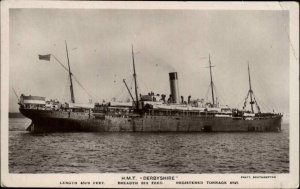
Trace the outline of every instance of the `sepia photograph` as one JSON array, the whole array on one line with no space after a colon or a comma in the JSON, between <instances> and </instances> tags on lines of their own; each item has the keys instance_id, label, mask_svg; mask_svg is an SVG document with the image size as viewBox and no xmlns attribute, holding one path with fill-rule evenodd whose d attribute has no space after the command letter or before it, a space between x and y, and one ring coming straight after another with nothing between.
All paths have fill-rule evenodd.
<instances>
[{"instance_id":1,"label":"sepia photograph","mask_svg":"<svg viewBox=\"0 0 300 189\"><path fill-rule=\"evenodd\" d=\"M8 36L1 44L1 170L6 176L1 179L1 186L107 187L172 188L237 188L299 186L299 147L296 143L299 139L299 91L295 91L299 81L299 42L291 37L292 30L299 32L292 23L298 22L300 17L292 18L291 9L300 5L273 2L268 6L258 3L257 8L249 3L248 9L227 3L221 3L216 7L211 4L175 2L168 3L124 2L63 2L41 2L34 4L1 4L1 40ZM27 176L43 179L29 183L23 180ZM295 182L282 183L285 177ZM20 178L22 185L18 185L16 178Z\"/></svg>"}]
</instances>

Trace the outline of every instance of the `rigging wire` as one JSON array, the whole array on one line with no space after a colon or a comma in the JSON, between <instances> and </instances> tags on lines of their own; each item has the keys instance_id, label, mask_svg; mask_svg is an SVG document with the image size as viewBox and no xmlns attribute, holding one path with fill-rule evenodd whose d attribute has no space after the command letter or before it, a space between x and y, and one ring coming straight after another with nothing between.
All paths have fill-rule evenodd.
<instances>
[{"instance_id":1,"label":"rigging wire","mask_svg":"<svg viewBox=\"0 0 300 189\"><path fill-rule=\"evenodd\" d=\"M242 98L240 102L237 104L236 103L236 108L239 108L242 103L247 100L249 93L248 91L246 97Z\"/></svg>"},{"instance_id":2,"label":"rigging wire","mask_svg":"<svg viewBox=\"0 0 300 189\"><path fill-rule=\"evenodd\" d=\"M261 91L265 91L263 90L264 88L261 83L262 82L255 82L255 85L257 83L259 84L255 86L258 86L260 92ZM274 107L274 104L272 102L266 101L265 100L266 103L271 105L271 107ZM264 93L261 95L258 96L264 97L262 98L267 100L269 98L266 98L266 96L264 94Z\"/></svg>"},{"instance_id":3,"label":"rigging wire","mask_svg":"<svg viewBox=\"0 0 300 189\"><path fill-rule=\"evenodd\" d=\"M215 94L216 92L216 96L218 99L218 103L221 104L220 102L224 103L221 105L226 105L226 102L222 96L222 94L221 96L218 89L217 91L217 89L214 83L213 83Z\"/></svg>"},{"instance_id":4,"label":"rigging wire","mask_svg":"<svg viewBox=\"0 0 300 189\"><path fill-rule=\"evenodd\" d=\"M208 94L210 90L211 84L212 83L210 83L206 92L205 96L204 100L205 98L205 102L208 102Z\"/></svg>"},{"instance_id":5,"label":"rigging wire","mask_svg":"<svg viewBox=\"0 0 300 189\"><path fill-rule=\"evenodd\" d=\"M69 84L69 78L68 80L69 76L68 76L65 81L65 86L63 90L63 95L64 101L68 101L65 99L69 99L67 97L67 92L66 92L69 87L68 88Z\"/></svg>"},{"instance_id":6,"label":"rigging wire","mask_svg":"<svg viewBox=\"0 0 300 189\"><path fill-rule=\"evenodd\" d=\"M56 58L57 57L52 54L49 55L53 56L56 61L68 72L69 72L68 68L67 68L63 65L64 64L60 62L62 61L60 61Z\"/></svg>"},{"instance_id":7,"label":"rigging wire","mask_svg":"<svg viewBox=\"0 0 300 189\"><path fill-rule=\"evenodd\" d=\"M228 102L226 97L223 95L226 94L223 89L219 87L218 90L218 97L223 101L223 105L227 105L227 101ZM215 85L215 90L217 90L216 86Z\"/></svg>"},{"instance_id":8,"label":"rigging wire","mask_svg":"<svg viewBox=\"0 0 300 189\"><path fill-rule=\"evenodd\" d=\"M242 107L241 106L243 102L244 102L246 98L242 98L240 101L240 102L237 103L235 107L236 108Z\"/></svg>"},{"instance_id":9,"label":"rigging wire","mask_svg":"<svg viewBox=\"0 0 300 189\"><path fill-rule=\"evenodd\" d=\"M271 108L267 105L264 103L262 103L264 102L260 100L262 99L260 99L256 97L256 98L258 102L258 103L262 105L261 107L267 111L271 112L272 110L272 108Z\"/></svg>"},{"instance_id":10,"label":"rigging wire","mask_svg":"<svg viewBox=\"0 0 300 189\"><path fill-rule=\"evenodd\" d=\"M120 95L121 96L123 91L123 87L119 87L121 88L119 89L118 90L115 94L115 95L112 96L111 100L116 100L120 99Z\"/></svg>"},{"instance_id":11,"label":"rigging wire","mask_svg":"<svg viewBox=\"0 0 300 189\"><path fill-rule=\"evenodd\" d=\"M247 95L244 101L244 104L242 109L243 109L244 111L247 106L248 98L250 94L249 90L247 94Z\"/></svg>"},{"instance_id":12,"label":"rigging wire","mask_svg":"<svg viewBox=\"0 0 300 189\"><path fill-rule=\"evenodd\" d=\"M87 93L90 98L95 99L87 90L87 88L86 90L84 86L83 88L83 86L75 76L71 73L72 74L74 79L81 88Z\"/></svg>"},{"instance_id":13,"label":"rigging wire","mask_svg":"<svg viewBox=\"0 0 300 189\"><path fill-rule=\"evenodd\" d=\"M68 88L68 84L69 82L68 80L69 76L67 76L64 81L66 82L63 82L59 83L59 87L57 87L53 88L49 94L47 96L47 100L49 97L49 100L52 99L56 98L58 96L62 97L58 99L67 102L68 100L66 93L66 88ZM61 88L61 87L64 87L62 91Z\"/></svg>"},{"instance_id":14,"label":"rigging wire","mask_svg":"<svg viewBox=\"0 0 300 189\"><path fill-rule=\"evenodd\" d=\"M130 85L129 84L131 93L133 93L133 92L134 78L132 77L131 76ZM129 95L129 94L128 93L128 95Z\"/></svg>"},{"instance_id":15,"label":"rigging wire","mask_svg":"<svg viewBox=\"0 0 300 189\"><path fill-rule=\"evenodd\" d=\"M72 72L71 73L71 74L76 82L86 93L89 97L93 99L97 99L94 95L90 95L92 94L84 87L83 86ZM57 59L55 55L51 54L50 54L66 71L69 72L68 68L65 66L64 65L62 62ZM99 98L98 95L97 97Z\"/></svg>"},{"instance_id":16,"label":"rigging wire","mask_svg":"<svg viewBox=\"0 0 300 189\"><path fill-rule=\"evenodd\" d=\"M273 103L268 101L269 102L264 103L264 101L260 99L264 98L262 99L266 99L266 100L269 98L265 98L267 97L263 94L265 93L258 93L260 94L259 96L263 98L261 98L259 98L255 95L254 99L255 98L256 98L255 101L258 102L256 103L261 105L259 107L267 111L271 112L274 109L272 108L271 107L274 107L274 104ZM256 81L254 77L254 82L253 82L256 87L258 90L255 91L265 91L265 87L263 87L261 82L257 82L257 79ZM270 106L266 104L270 104L271 106L270 108Z\"/></svg>"},{"instance_id":17,"label":"rigging wire","mask_svg":"<svg viewBox=\"0 0 300 189\"><path fill-rule=\"evenodd\" d=\"M139 79L139 81L146 90L146 91L150 92L149 88L145 82L141 79ZM142 90L141 88L139 92L142 93L141 89Z\"/></svg>"}]
</instances>

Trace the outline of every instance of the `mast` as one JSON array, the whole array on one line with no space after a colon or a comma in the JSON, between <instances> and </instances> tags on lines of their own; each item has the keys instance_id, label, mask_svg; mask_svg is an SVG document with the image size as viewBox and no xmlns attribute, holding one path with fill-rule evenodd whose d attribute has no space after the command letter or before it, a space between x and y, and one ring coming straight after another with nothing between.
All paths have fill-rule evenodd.
<instances>
[{"instance_id":1,"label":"mast","mask_svg":"<svg viewBox=\"0 0 300 189\"><path fill-rule=\"evenodd\" d=\"M133 73L135 85L135 91L136 101L135 106L136 104L136 110L140 109L139 108L138 103L138 99L137 84L136 76L135 65L134 59L133 44L132 47L132 55L133 63L133 67L134 75Z\"/></svg>"},{"instance_id":2,"label":"mast","mask_svg":"<svg viewBox=\"0 0 300 189\"><path fill-rule=\"evenodd\" d=\"M253 109L253 105L254 103L252 97L252 95L253 91L252 93L251 82L250 73L249 62L248 64L248 68L249 82L249 88L250 98L251 112L254 113Z\"/></svg>"},{"instance_id":3,"label":"mast","mask_svg":"<svg viewBox=\"0 0 300 189\"><path fill-rule=\"evenodd\" d=\"M210 73L211 85L212 99L213 107L215 103L214 100L214 95L213 86L212 73L211 66L212 68L211 64L210 55L209 53L209 63Z\"/></svg>"},{"instance_id":4,"label":"mast","mask_svg":"<svg viewBox=\"0 0 300 189\"><path fill-rule=\"evenodd\" d=\"M68 63L68 67L70 82L70 86L71 98L71 102L74 103L75 103L74 93L73 89L72 76L71 69L70 68L69 57L68 52L67 43L65 40L66 50Z\"/></svg>"}]
</instances>

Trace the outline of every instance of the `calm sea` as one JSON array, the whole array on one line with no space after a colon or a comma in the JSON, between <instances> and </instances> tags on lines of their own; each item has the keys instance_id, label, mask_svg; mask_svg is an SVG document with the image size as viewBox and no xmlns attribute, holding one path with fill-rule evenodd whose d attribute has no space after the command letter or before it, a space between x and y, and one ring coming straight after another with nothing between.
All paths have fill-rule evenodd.
<instances>
[{"instance_id":1,"label":"calm sea","mask_svg":"<svg viewBox=\"0 0 300 189\"><path fill-rule=\"evenodd\" d=\"M30 120L23 118L10 118L9 123L9 173L111 173L115 172L130 173L136 173L140 172L153 173L289 173L289 124L282 124L282 132L278 133L57 133L35 134L30 133L25 130L30 123Z\"/></svg>"}]
</instances>

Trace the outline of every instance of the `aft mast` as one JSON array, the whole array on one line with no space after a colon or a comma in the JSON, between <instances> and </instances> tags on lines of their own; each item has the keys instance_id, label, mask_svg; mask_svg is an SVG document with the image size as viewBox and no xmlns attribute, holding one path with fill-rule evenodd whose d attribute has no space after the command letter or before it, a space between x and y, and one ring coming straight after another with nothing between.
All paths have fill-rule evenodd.
<instances>
[{"instance_id":1,"label":"aft mast","mask_svg":"<svg viewBox=\"0 0 300 189\"><path fill-rule=\"evenodd\" d=\"M253 93L251 86L251 82L250 73L249 62L248 64L248 70L249 82L249 86L250 100L251 109L251 113L254 113L253 106L254 102L252 97Z\"/></svg>"},{"instance_id":2,"label":"aft mast","mask_svg":"<svg viewBox=\"0 0 300 189\"><path fill-rule=\"evenodd\" d=\"M213 82L212 77L212 72L211 68L215 66L211 66L210 53L209 55L209 62L210 74L211 84L210 82L211 87L212 99L213 107L215 105L214 98Z\"/></svg>"},{"instance_id":3,"label":"aft mast","mask_svg":"<svg viewBox=\"0 0 300 189\"><path fill-rule=\"evenodd\" d=\"M134 59L133 44L132 47L132 55L133 63L133 67L134 75L133 73L135 85L135 91L136 101L135 106L136 104L136 110L139 110L138 99L137 84L136 76L135 65Z\"/></svg>"},{"instance_id":4,"label":"aft mast","mask_svg":"<svg viewBox=\"0 0 300 189\"><path fill-rule=\"evenodd\" d=\"M258 113L262 112L260 110L260 108L255 98L255 96L252 89L251 82L250 71L249 62L248 64L248 70L249 86L249 90L247 94L247 98L246 96L244 103L243 110L245 110L248 98L250 95L251 114L252 113L254 113L253 104L255 104L258 112Z\"/></svg>"},{"instance_id":5,"label":"aft mast","mask_svg":"<svg viewBox=\"0 0 300 189\"><path fill-rule=\"evenodd\" d=\"M68 67L70 82L70 86L71 100L72 103L75 103L74 93L72 79L72 75L70 67L69 58L67 44L67 43L65 40L66 50L68 63Z\"/></svg>"}]
</instances>

